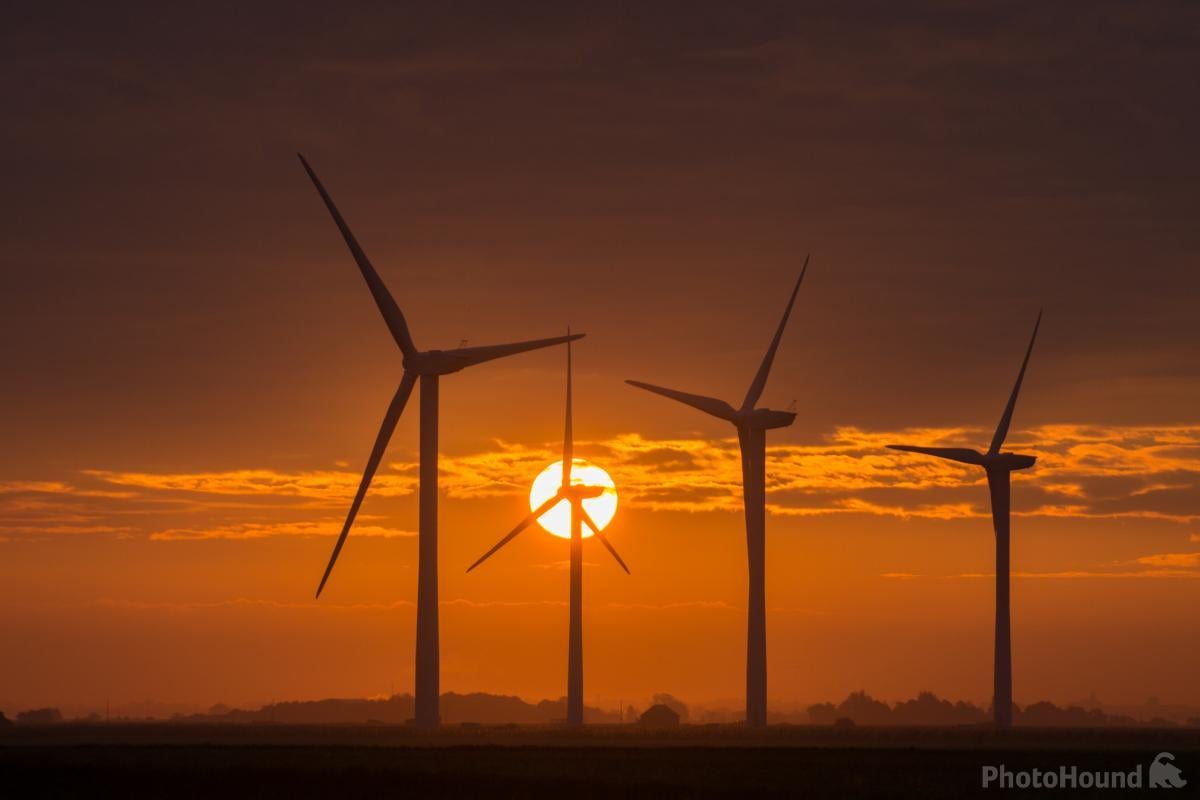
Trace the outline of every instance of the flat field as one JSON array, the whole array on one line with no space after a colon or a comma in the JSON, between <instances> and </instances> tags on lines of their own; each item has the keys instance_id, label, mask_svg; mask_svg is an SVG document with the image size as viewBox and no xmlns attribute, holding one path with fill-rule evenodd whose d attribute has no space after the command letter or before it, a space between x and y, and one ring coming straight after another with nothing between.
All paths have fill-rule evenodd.
<instances>
[{"instance_id":1,"label":"flat field","mask_svg":"<svg viewBox=\"0 0 1200 800\"><path fill-rule=\"evenodd\" d=\"M1180 796L1200 786L1200 729L1020 730L1004 733L981 729L827 728L780 726L752 733L733 726L689 726L658 732L603 725L574 732L552 727L456 727L430 733L399 726L212 726L147 724L21 726L0 731L0 797L329 798L450 797L621 797L835 797L958 798L970 796L1036 796L1045 792L982 788L982 767L1002 764L1011 770L1054 770L1063 765L1091 771L1142 770L1142 793L1147 791L1149 764L1159 752L1170 752L1190 783ZM1118 797L1140 793L1104 791L1101 796Z\"/></svg>"}]
</instances>

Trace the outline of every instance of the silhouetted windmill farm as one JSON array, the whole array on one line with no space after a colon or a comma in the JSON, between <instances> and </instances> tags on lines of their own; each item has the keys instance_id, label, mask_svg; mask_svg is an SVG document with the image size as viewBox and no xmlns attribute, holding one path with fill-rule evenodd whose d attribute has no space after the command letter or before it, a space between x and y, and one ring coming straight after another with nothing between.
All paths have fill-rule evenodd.
<instances>
[{"instance_id":1,"label":"silhouetted windmill farm","mask_svg":"<svg viewBox=\"0 0 1200 800\"><path fill-rule=\"evenodd\" d=\"M951 448L902 445L888 445L891 449L928 455L981 467L985 470L990 494L996 549L995 577L996 581L993 712L996 727L1007 728L1012 726L1012 678L1010 610L1010 476L1013 471L1030 468L1037 461L1035 456L1000 452L1007 436L1018 397L1036 338L1042 315L1039 311L1027 350L1013 389L986 453L966 448Z\"/></svg>"},{"instance_id":2,"label":"silhouetted windmill farm","mask_svg":"<svg viewBox=\"0 0 1200 800\"><path fill-rule=\"evenodd\" d=\"M438 437L438 378L484 362L581 338L580 334L491 346L463 347L452 350L418 350L402 312L304 156L297 154L348 246L391 333L403 355L403 375L386 412L358 488L315 595L320 597L416 381L421 383L420 400L418 585L415 669L415 723L423 728L439 725L439 660L437 564Z\"/></svg>"},{"instance_id":3,"label":"silhouetted windmill farm","mask_svg":"<svg viewBox=\"0 0 1200 800\"><path fill-rule=\"evenodd\" d=\"M626 381L631 385L667 397L733 424L738 432L743 478L743 495L749 568L746 693L746 725L752 727L761 727L767 724L767 684L765 574L765 452L766 430L792 425L796 413L755 407L765 388L772 364L809 262L807 256L778 327L740 408L735 409L723 400L679 391L632 380Z\"/></svg>"},{"instance_id":4,"label":"silhouetted windmill farm","mask_svg":"<svg viewBox=\"0 0 1200 800\"><path fill-rule=\"evenodd\" d=\"M352 503L316 592L318 599L328 581L403 410L418 380L421 384L420 427L418 579L414 723L425 728L439 725L439 666L437 553L438 451L438 394L440 377L487 361L555 345L567 343L566 408L561 483L554 493L468 568L469 573L562 502L570 506L570 569L567 698L567 723L575 726L583 723L582 555L585 528L593 533L628 574L626 565L584 504L602 495L607 487L585 484L573 455L572 404L572 342L585 334L575 334L492 346L460 347L453 350L418 350L403 314L308 162L297 155L344 239L404 359L400 383L385 414ZM810 261L806 257L774 335L739 408L722 400L631 380L630 385L671 399L733 424L737 432L741 457L748 572L745 723L749 728L767 725L767 661L766 652L765 549L766 433L793 424L796 413L758 406ZM924 454L982 467L987 475L996 540L996 603L994 693L995 725L1006 728L1012 725L1012 692L1009 590L1010 566L1010 472L1034 466L1035 456L1002 452L1041 320L1039 313L1018 377L987 453L961 448L888 445L891 449Z\"/></svg>"},{"instance_id":5,"label":"silhouetted windmill farm","mask_svg":"<svg viewBox=\"0 0 1200 800\"><path fill-rule=\"evenodd\" d=\"M477 560L467 570L468 574L541 517L563 502L570 503L570 566L567 707L567 725L577 726L583 724L583 659L582 619L583 526L586 524L624 570L629 573L628 568L611 543L584 507L584 500L601 496L607 487L585 485L572 479L573 455L572 391L571 345L567 343L567 374L566 407L562 465L562 481L557 492L522 520L517 526Z\"/></svg>"}]
</instances>

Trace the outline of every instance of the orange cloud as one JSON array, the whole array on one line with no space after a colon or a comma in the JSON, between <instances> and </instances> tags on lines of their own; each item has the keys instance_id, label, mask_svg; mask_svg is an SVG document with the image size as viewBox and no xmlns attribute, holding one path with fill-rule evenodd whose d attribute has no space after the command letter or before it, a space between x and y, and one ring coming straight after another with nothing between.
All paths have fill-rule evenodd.
<instances>
[{"instance_id":1,"label":"orange cloud","mask_svg":"<svg viewBox=\"0 0 1200 800\"><path fill-rule=\"evenodd\" d=\"M31 524L27 525L6 525L4 529L7 534L23 536L89 535L102 534L114 535L119 537L130 536L138 532L137 528L129 526L66 524ZM3 539L11 542L12 536Z\"/></svg>"},{"instance_id":2,"label":"orange cloud","mask_svg":"<svg viewBox=\"0 0 1200 800\"><path fill-rule=\"evenodd\" d=\"M147 601L126 599L102 598L92 603L97 606L121 610L146 611L187 612L214 610L255 609L322 612L357 611L386 611L415 608L415 602L406 600L341 604L322 601L284 602L267 599L239 598L210 601ZM524 601L477 601L460 598L440 601L439 606L458 607L474 609L543 606L559 607L567 605L565 601L544 600Z\"/></svg>"},{"instance_id":3,"label":"orange cloud","mask_svg":"<svg viewBox=\"0 0 1200 800\"><path fill-rule=\"evenodd\" d=\"M211 610L242 609L253 608L277 610L346 611L377 610L391 610L401 608L415 608L413 601L397 601L385 603L368 603L340 604L311 601L307 602L284 602L266 599L236 598L212 601L146 601L125 599L101 598L93 605L120 610L148 611L187 612Z\"/></svg>"},{"instance_id":4,"label":"orange cloud","mask_svg":"<svg viewBox=\"0 0 1200 800\"><path fill-rule=\"evenodd\" d=\"M532 448L509 444L496 439L494 450L473 454L454 456L442 456L439 460L439 484L451 498L474 498L509 495L528 491L529 481L547 465L561 458L561 454L547 447ZM392 468L399 470L416 470L417 464L393 463Z\"/></svg>"},{"instance_id":5,"label":"orange cloud","mask_svg":"<svg viewBox=\"0 0 1200 800\"><path fill-rule=\"evenodd\" d=\"M87 470L77 480L0 481L0 533L7 537L81 533L146 535L157 541L334 535L360 479L356 465L332 470L288 471L264 468L187 473ZM979 519L989 517L983 472L955 463L887 450L885 444L900 441L944 446L977 445L987 438L985 430L959 427L873 431L840 426L815 444L784 444L768 448L768 512L778 516L864 515L937 520ZM1200 426L1142 427L1061 424L1013 432L1013 449L1038 454L1038 467L1019 474L1017 515L1048 518L1125 519L1183 523L1200 521ZM622 434L603 440L576 443L579 454L601 463L613 475L626 506L656 512L740 512L740 464L736 439L649 439L637 434ZM556 445L528 446L498 441L482 452L441 456L441 484L448 497L467 500L525 493L533 476L559 455ZM409 497L417 487L416 463L397 460L375 477L371 497ZM363 515L359 534L389 537L412 535L410 531L384 526Z\"/></svg>"},{"instance_id":6,"label":"orange cloud","mask_svg":"<svg viewBox=\"0 0 1200 800\"><path fill-rule=\"evenodd\" d=\"M683 601L660 604L630 603L619 603L613 602L607 603L606 607L615 610L630 610L637 611L650 610L655 611L685 609L735 610L735 607L723 601L713 601L698 600L694 601Z\"/></svg>"},{"instance_id":7,"label":"orange cloud","mask_svg":"<svg viewBox=\"0 0 1200 800\"><path fill-rule=\"evenodd\" d=\"M49 495L68 494L89 497L126 498L134 496L133 492L124 492L94 489L82 489L69 483L58 481L31 481L14 480L10 481L0 481L0 494L45 494Z\"/></svg>"},{"instance_id":8,"label":"orange cloud","mask_svg":"<svg viewBox=\"0 0 1200 800\"><path fill-rule=\"evenodd\" d=\"M980 517L990 517L990 513L968 503L942 504L923 504L912 506L877 504L857 498L835 499L832 506L814 507L790 507L768 503L767 508L770 513L783 516L810 516L843 513L870 514L876 516L892 516L904 519L917 518L947 520Z\"/></svg>"},{"instance_id":9,"label":"orange cloud","mask_svg":"<svg viewBox=\"0 0 1200 800\"><path fill-rule=\"evenodd\" d=\"M345 521L338 519L312 522L258 523L242 523L202 528L184 529L178 528L152 532L149 537L151 541L165 541L227 539L238 540L263 538L275 536L337 536ZM354 529L355 536L392 538L415 537L417 532L367 524L357 524Z\"/></svg>"},{"instance_id":10,"label":"orange cloud","mask_svg":"<svg viewBox=\"0 0 1200 800\"><path fill-rule=\"evenodd\" d=\"M1176 570L1151 570L1127 571L1079 570L1044 572L1015 571L1010 573L1012 578L1047 579L1160 579L1164 578L1185 579L1200 579L1200 571ZM892 579L910 579L924 577L942 579L995 579L995 573L961 573L952 575L930 576L922 576L906 573L882 573L881 577Z\"/></svg>"},{"instance_id":11,"label":"orange cloud","mask_svg":"<svg viewBox=\"0 0 1200 800\"><path fill-rule=\"evenodd\" d=\"M1170 553L1145 556L1136 559L1137 563L1150 566L1182 568L1200 568L1200 552L1194 553Z\"/></svg>"},{"instance_id":12,"label":"orange cloud","mask_svg":"<svg viewBox=\"0 0 1200 800\"><path fill-rule=\"evenodd\" d=\"M205 495L263 495L277 497L299 497L321 500L341 501L353 496L361 476L354 472L340 471L317 471L289 473L266 469L241 469L223 472L171 473L164 474L86 470L84 474L109 483L151 490L181 492ZM417 485L416 475L377 474L372 483L372 492L381 496L401 496L413 493Z\"/></svg>"}]
</instances>

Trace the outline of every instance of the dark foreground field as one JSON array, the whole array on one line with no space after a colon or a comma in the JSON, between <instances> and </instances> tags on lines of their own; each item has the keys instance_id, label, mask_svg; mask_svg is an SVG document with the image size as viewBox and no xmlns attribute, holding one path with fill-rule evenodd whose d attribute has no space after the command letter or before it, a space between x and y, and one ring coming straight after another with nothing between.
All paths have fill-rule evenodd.
<instances>
[{"instance_id":1,"label":"dark foreground field","mask_svg":"<svg viewBox=\"0 0 1200 800\"><path fill-rule=\"evenodd\" d=\"M0 797L181 797L185 798L410 797L666 797L880 797L925 798L1038 794L980 788L982 766L1004 764L1010 769L1048 769L1071 764L1082 770L1132 770L1141 764L1144 793L1149 762L1161 751L1172 752L1190 785L1168 796L1189 795L1200 786L1200 730L1026 730L1004 735L984 730L775 728L754 734L731 727L688 727L664 733L602 727L574 733L548 728L455 728L430 734L399 727L180 726L143 724L102 726L58 726L0 731ZM1105 791L1102 796L1119 797L1138 793Z\"/></svg>"}]
</instances>

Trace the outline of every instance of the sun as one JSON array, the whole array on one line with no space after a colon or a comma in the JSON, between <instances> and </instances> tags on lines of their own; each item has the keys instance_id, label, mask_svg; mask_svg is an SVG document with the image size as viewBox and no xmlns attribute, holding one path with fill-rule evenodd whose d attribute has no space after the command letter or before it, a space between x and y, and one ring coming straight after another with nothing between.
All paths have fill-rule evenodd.
<instances>
[{"instance_id":1,"label":"sun","mask_svg":"<svg viewBox=\"0 0 1200 800\"><path fill-rule=\"evenodd\" d=\"M614 482L605 470L583 459L575 458L572 462L571 485L581 484L604 487L604 493L597 497L582 500L584 509L600 529L604 529L614 517L617 506L618 497ZM562 483L562 460L546 467L535 479L531 488L529 501L531 510L536 509L556 494ZM571 535L570 503L562 502L538 518L538 523L548 532L559 537L569 539ZM593 531L584 524L582 531L583 538L592 537Z\"/></svg>"}]
</instances>

